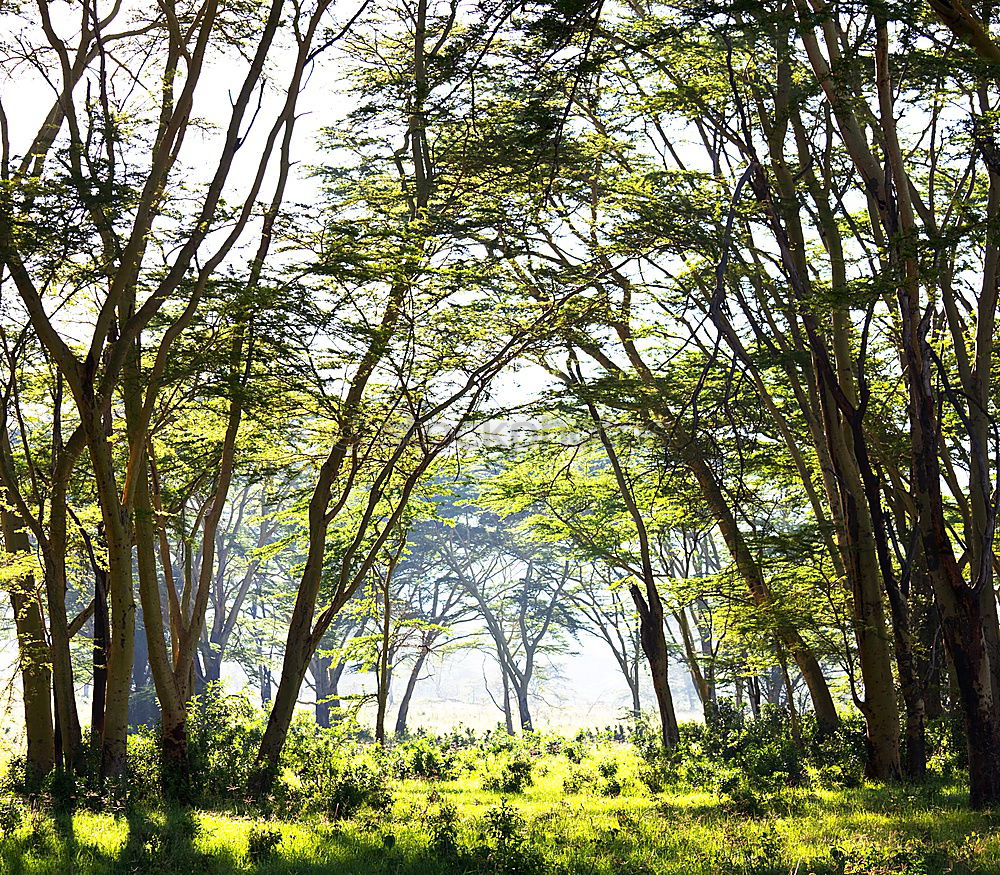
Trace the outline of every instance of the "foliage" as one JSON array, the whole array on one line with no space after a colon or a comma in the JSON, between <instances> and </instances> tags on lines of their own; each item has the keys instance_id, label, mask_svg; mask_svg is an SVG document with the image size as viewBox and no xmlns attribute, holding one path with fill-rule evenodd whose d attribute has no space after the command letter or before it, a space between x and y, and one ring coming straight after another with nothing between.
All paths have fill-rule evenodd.
<instances>
[{"instance_id":1,"label":"foliage","mask_svg":"<svg viewBox=\"0 0 1000 875\"><path fill-rule=\"evenodd\" d=\"M280 831L269 827L258 826L251 829L247 837L247 858L257 866L270 860L283 839Z\"/></svg>"},{"instance_id":2,"label":"foliage","mask_svg":"<svg viewBox=\"0 0 1000 875\"><path fill-rule=\"evenodd\" d=\"M518 794L533 783L532 766L531 760L520 756L499 758L490 764L486 775L483 780L483 788L489 791L504 794Z\"/></svg>"}]
</instances>

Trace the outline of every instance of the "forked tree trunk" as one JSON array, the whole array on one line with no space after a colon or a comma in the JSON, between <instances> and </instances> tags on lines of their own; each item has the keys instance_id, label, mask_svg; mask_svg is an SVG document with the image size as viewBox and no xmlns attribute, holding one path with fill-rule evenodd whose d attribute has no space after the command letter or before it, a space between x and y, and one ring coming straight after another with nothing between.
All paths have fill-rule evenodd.
<instances>
[{"instance_id":1,"label":"forked tree trunk","mask_svg":"<svg viewBox=\"0 0 1000 875\"><path fill-rule=\"evenodd\" d=\"M650 604L637 585L633 584L630 588L630 593L640 616L640 643L649 666L661 724L661 737L664 747L669 751L679 742L679 729L669 683L669 653L666 639L663 612L658 596L653 597Z\"/></svg>"}]
</instances>

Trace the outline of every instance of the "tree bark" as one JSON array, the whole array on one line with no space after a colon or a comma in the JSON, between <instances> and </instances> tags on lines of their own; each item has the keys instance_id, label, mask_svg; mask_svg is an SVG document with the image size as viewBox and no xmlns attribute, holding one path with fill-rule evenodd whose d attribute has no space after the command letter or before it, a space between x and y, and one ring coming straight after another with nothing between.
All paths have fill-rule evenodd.
<instances>
[{"instance_id":1,"label":"tree bark","mask_svg":"<svg viewBox=\"0 0 1000 875\"><path fill-rule=\"evenodd\" d=\"M429 651L428 645L424 642L411 668L405 689L399 705L395 727L395 734L397 738L405 737L410 703L422 669Z\"/></svg>"},{"instance_id":2,"label":"tree bark","mask_svg":"<svg viewBox=\"0 0 1000 875\"><path fill-rule=\"evenodd\" d=\"M22 688L22 696L27 748L27 763L36 776L48 774L55 765L55 743L52 710L52 692L49 648L45 639L45 625L37 594L33 575L27 575L10 583L10 598L14 614ZM23 521L0 505L0 527L6 551L12 554L30 554L31 546Z\"/></svg>"},{"instance_id":3,"label":"tree bark","mask_svg":"<svg viewBox=\"0 0 1000 875\"><path fill-rule=\"evenodd\" d=\"M647 601L638 585L632 583L630 592L640 617L640 643L649 666L661 724L661 737L664 747L669 751L679 742L679 729L669 683L669 653L667 645L662 607L657 597L652 604Z\"/></svg>"}]
</instances>

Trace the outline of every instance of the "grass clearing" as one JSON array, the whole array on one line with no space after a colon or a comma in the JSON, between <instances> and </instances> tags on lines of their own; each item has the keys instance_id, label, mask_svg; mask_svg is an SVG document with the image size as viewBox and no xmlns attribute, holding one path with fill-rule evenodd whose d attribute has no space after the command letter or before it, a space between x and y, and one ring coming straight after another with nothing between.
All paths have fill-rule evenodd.
<instances>
[{"instance_id":1,"label":"grass clearing","mask_svg":"<svg viewBox=\"0 0 1000 875\"><path fill-rule=\"evenodd\" d=\"M132 806L127 812L56 814L28 808L0 840L0 870L4 873L189 873L199 875L234 873L400 875L461 873L646 875L653 872L674 875L770 875L774 873L1000 873L1000 816L968 810L960 785L938 781L921 788L866 785L849 789L790 787L769 799L767 812L749 815L713 793L679 787L652 794L637 777L641 762L630 747L608 743L596 746L577 764L564 754L541 754L531 765L531 782L519 793L504 794L483 789L503 756L487 763L479 750L463 752L452 780L407 779L394 782L392 807L380 812L364 808L345 821L275 816L265 821L246 813ZM450 810L454 850L434 838L448 832ZM252 835L258 850L249 852Z\"/></svg>"}]
</instances>

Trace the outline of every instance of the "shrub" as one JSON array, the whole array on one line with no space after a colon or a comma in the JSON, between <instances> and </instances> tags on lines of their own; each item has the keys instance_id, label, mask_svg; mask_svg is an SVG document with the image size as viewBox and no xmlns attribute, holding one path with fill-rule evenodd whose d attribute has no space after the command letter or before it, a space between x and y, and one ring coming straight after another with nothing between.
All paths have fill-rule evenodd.
<instances>
[{"instance_id":1,"label":"shrub","mask_svg":"<svg viewBox=\"0 0 1000 875\"><path fill-rule=\"evenodd\" d=\"M819 785L835 787L859 787L866 760L866 734L864 720L860 714L844 715L834 732L820 732L811 714L806 717L804 729L808 740L809 763L813 778Z\"/></svg>"},{"instance_id":2,"label":"shrub","mask_svg":"<svg viewBox=\"0 0 1000 875\"><path fill-rule=\"evenodd\" d=\"M601 786L601 795L609 797L617 797L621 795L622 791L622 784L615 778L609 778Z\"/></svg>"},{"instance_id":3,"label":"shrub","mask_svg":"<svg viewBox=\"0 0 1000 875\"><path fill-rule=\"evenodd\" d=\"M453 804L446 802L441 802L438 807L436 812L427 818L427 825L430 836L429 848L437 859L451 859L458 856L459 850L457 835L458 825L457 809Z\"/></svg>"},{"instance_id":4,"label":"shrub","mask_svg":"<svg viewBox=\"0 0 1000 875\"><path fill-rule=\"evenodd\" d=\"M223 695L220 687L213 684L200 696L192 700L188 718L188 743L191 771L191 790L193 797L205 800L226 800L246 786L254 764L254 759L263 731L262 714L243 696Z\"/></svg>"},{"instance_id":5,"label":"shrub","mask_svg":"<svg viewBox=\"0 0 1000 875\"><path fill-rule=\"evenodd\" d=\"M487 775L483 782L483 788L490 791L501 793L521 793L525 788L533 783L532 770L532 764L530 760L522 758L516 758L503 763L499 770Z\"/></svg>"},{"instance_id":6,"label":"shrub","mask_svg":"<svg viewBox=\"0 0 1000 875\"><path fill-rule=\"evenodd\" d=\"M351 817L360 806L366 805L377 811L384 811L392 805L392 795L382 775L361 767L352 767L339 773L331 783L325 794L325 813L336 818Z\"/></svg>"},{"instance_id":7,"label":"shrub","mask_svg":"<svg viewBox=\"0 0 1000 875\"><path fill-rule=\"evenodd\" d=\"M618 770L618 763L612 759L604 759L598 765L598 772L600 776L606 779L614 778L617 774Z\"/></svg>"},{"instance_id":8,"label":"shrub","mask_svg":"<svg viewBox=\"0 0 1000 875\"><path fill-rule=\"evenodd\" d=\"M639 767L637 772L639 780L651 793L659 793L664 791L669 785L673 783L676 776L673 769L669 768L666 763L658 762L651 763L643 762Z\"/></svg>"},{"instance_id":9,"label":"shrub","mask_svg":"<svg viewBox=\"0 0 1000 875\"><path fill-rule=\"evenodd\" d=\"M944 715L927 721L926 733L928 753L928 767L931 772L949 779L968 768L968 750L961 724L957 725L953 715Z\"/></svg>"},{"instance_id":10,"label":"shrub","mask_svg":"<svg viewBox=\"0 0 1000 875\"><path fill-rule=\"evenodd\" d=\"M400 756L399 771L400 777L413 777L431 780L446 780L454 777L456 770L456 757L454 751L442 747L429 739L424 738L404 745L399 751Z\"/></svg>"},{"instance_id":11,"label":"shrub","mask_svg":"<svg viewBox=\"0 0 1000 875\"><path fill-rule=\"evenodd\" d=\"M783 710L772 706L765 707L758 719L749 719L728 700L721 700L707 710L705 725L685 724L682 728L680 743L668 754L662 753L657 757L646 754L647 769L640 771L640 778L651 788L664 786L672 776L697 787L714 789L738 808L753 807L750 797L774 793L784 787L801 784L805 776L805 756L791 735L789 718ZM650 768L659 765L660 775Z\"/></svg>"},{"instance_id":12,"label":"shrub","mask_svg":"<svg viewBox=\"0 0 1000 875\"><path fill-rule=\"evenodd\" d=\"M255 827L250 830L247 838L248 846L247 857L252 864L259 865L271 859L282 840L282 836L279 831L266 827Z\"/></svg>"},{"instance_id":13,"label":"shrub","mask_svg":"<svg viewBox=\"0 0 1000 875\"><path fill-rule=\"evenodd\" d=\"M948 854L914 841L909 841L901 845L886 847L871 847L846 851L838 847L832 847L830 854L830 866L825 871L831 875L845 875L845 873L869 873L873 875L895 875L900 872L909 875L923 875L930 872L961 871L950 866Z\"/></svg>"},{"instance_id":14,"label":"shrub","mask_svg":"<svg viewBox=\"0 0 1000 875\"><path fill-rule=\"evenodd\" d=\"M11 795L4 795L0 800L0 836L7 837L17 830L25 820L25 808L18 799Z\"/></svg>"},{"instance_id":15,"label":"shrub","mask_svg":"<svg viewBox=\"0 0 1000 875\"><path fill-rule=\"evenodd\" d=\"M571 770L569 774L563 781L563 789L565 793L569 794L585 792L591 788L596 782L596 775L590 770L586 768L576 768Z\"/></svg>"},{"instance_id":16,"label":"shrub","mask_svg":"<svg viewBox=\"0 0 1000 875\"><path fill-rule=\"evenodd\" d=\"M751 832L733 837L722 849L710 858L711 871L728 873L728 875L787 875L788 869L782 863L783 854L780 839L773 826L767 826L759 832Z\"/></svg>"},{"instance_id":17,"label":"shrub","mask_svg":"<svg viewBox=\"0 0 1000 875\"><path fill-rule=\"evenodd\" d=\"M586 755L586 751L583 745L579 743L572 743L565 746L563 751L570 762L574 764L580 764Z\"/></svg>"},{"instance_id":18,"label":"shrub","mask_svg":"<svg viewBox=\"0 0 1000 875\"><path fill-rule=\"evenodd\" d=\"M506 875L541 875L546 869L544 857L530 843L525 835L525 823L519 812L503 800L500 805L490 808L485 814L484 837L490 842L487 846L477 849L481 864L479 871L502 873Z\"/></svg>"}]
</instances>

